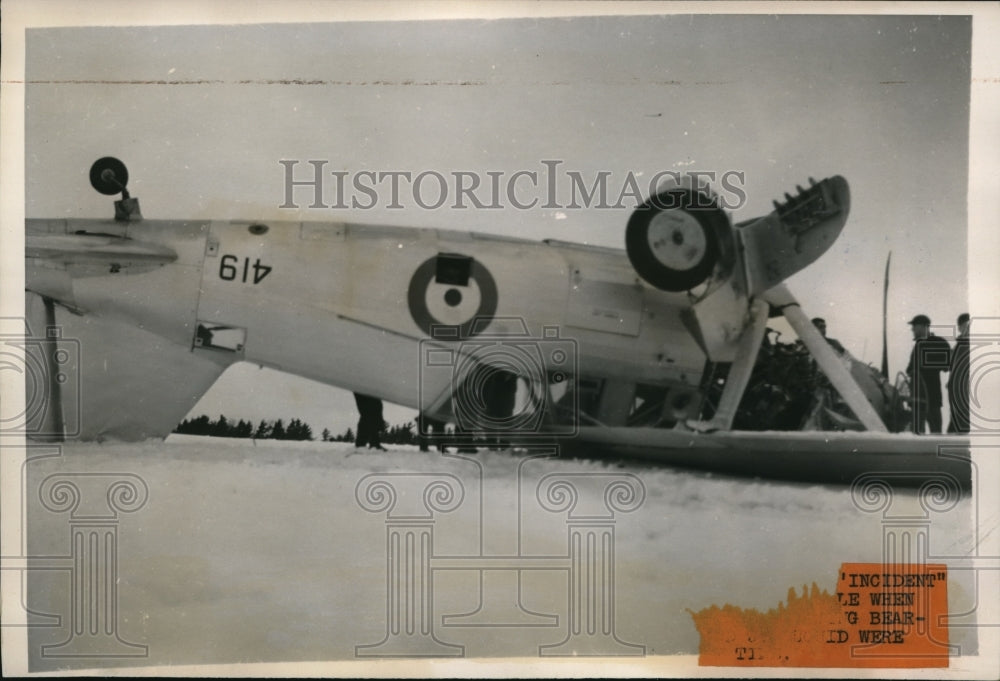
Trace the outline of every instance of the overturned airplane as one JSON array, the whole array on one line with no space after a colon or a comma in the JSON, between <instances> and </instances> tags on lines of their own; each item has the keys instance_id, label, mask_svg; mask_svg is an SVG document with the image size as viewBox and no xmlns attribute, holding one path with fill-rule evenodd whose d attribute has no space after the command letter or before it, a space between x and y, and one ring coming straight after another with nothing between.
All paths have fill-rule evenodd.
<instances>
[{"instance_id":1,"label":"overturned airplane","mask_svg":"<svg viewBox=\"0 0 1000 681\"><path fill-rule=\"evenodd\" d=\"M152 359L86 345L77 371L63 371L48 351L43 405L32 411L27 431L59 437L137 439L166 436L228 365L244 360L413 408L431 421L450 422L466 437L496 436L512 443L556 443L570 451L601 452L744 474L848 483L862 473L901 470L950 475L968 487L970 474L968 439L899 433L908 422L905 379L892 386L880 372L832 349L782 282L815 261L838 239L851 207L848 183L838 175L800 188L766 216L733 225L708 188L685 182L663 189L632 212L625 229L625 251L551 240L540 242L467 232L340 223L171 220L146 220L126 188L128 172L119 160L106 156L91 167L90 183L105 195L121 194L112 219L27 219L25 244L27 305L36 336L76 362L56 333L58 314L82 315L109 334L128 329L156 348ZM518 377L516 406L500 415L489 409L485 387L497 371ZM769 339L768 318L784 315L801 341L795 348Z\"/></svg>"}]
</instances>

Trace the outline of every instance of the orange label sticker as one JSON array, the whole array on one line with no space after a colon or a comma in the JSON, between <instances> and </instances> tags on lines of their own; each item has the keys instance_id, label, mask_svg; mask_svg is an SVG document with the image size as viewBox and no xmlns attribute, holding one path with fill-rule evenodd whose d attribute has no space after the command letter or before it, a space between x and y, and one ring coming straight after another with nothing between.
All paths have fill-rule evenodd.
<instances>
[{"instance_id":1,"label":"orange label sticker","mask_svg":"<svg viewBox=\"0 0 1000 681\"><path fill-rule=\"evenodd\" d=\"M811 591L804 588L800 597L790 588L787 603L763 613L730 605L714 606L691 613L700 636L699 665L709 666L834 667L876 667L893 668L947 667L949 663L948 630L944 620L947 613L947 569L945 565L890 565L875 563L846 563L841 566L836 591L831 594L813 584Z\"/></svg>"}]
</instances>

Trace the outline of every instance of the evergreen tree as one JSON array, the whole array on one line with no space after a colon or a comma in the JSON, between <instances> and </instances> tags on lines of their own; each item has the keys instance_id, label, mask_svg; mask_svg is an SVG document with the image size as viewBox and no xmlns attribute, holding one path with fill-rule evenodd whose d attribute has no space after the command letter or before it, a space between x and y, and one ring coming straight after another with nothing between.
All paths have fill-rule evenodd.
<instances>
[{"instance_id":1,"label":"evergreen tree","mask_svg":"<svg viewBox=\"0 0 1000 681\"><path fill-rule=\"evenodd\" d=\"M210 434L219 437L227 437L229 434L229 425L228 421L224 415L221 415L217 421L211 423L210 428Z\"/></svg>"},{"instance_id":2,"label":"evergreen tree","mask_svg":"<svg viewBox=\"0 0 1000 681\"><path fill-rule=\"evenodd\" d=\"M251 422L240 419L236 429L235 437L248 438L252 437L254 430L253 426Z\"/></svg>"},{"instance_id":3,"label":"evergreen tree","mask_svg":"<svg viewBox=\"0 0 1000 681\"><path fill-rule=\"evenodd\" d=\"M383 439L386 442L394 444L411 444L415 441L414 430L414 422L406 422L408 423L392 426L388 429Z\"/></svg>"},{"instance_id":4,"label":"evergreen tree","mask_svg":"<svg viewBox=\"0 0 1000 681\"><path fill-rule=\"evenodd\" d=\"M287 438L291 440L305 440L310 439L306 434L306 430L307 426L300 419L296 418L291 421L287 434Z\"/></svg>"},{"instance_id":5,"label":"evergreen tree","mask_svg":"<svg viewBox=\"0 0 1000 681\"><path fill-rule=\"evenodd\" d=\"M210 418L206 415L202 415L193 420L191 433L199 435L209 435L211 428Z\"/></svg>"},{"instance_id":6,"label":"evergreen tree","mask_svg":"<svg viewBox=\"0 0 1000 681\"><path fill-rule=\"evenodd\" d=\"M211 423L207 415L202 415L193 419L186 419L179 424L173 432L196 435L210 435Z\"/></svg>"}]
</instances>

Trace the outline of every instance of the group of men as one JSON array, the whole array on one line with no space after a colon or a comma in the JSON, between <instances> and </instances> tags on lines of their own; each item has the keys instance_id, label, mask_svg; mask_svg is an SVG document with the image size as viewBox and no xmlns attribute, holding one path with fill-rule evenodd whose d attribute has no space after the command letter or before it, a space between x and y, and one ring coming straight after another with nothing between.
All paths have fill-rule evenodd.
<instances>
[{"instance_id":1,"label":"group of men","mask_svg":"<svg viewBox=\"0 0 1000 681\"><path fill-rule=\"evenodd\" d=\"M941 433L943 398L940 374L948 371L947 387L951 416L947 433L968 433L970 428L969 407L969 338L970 314L964 313L957 318L956 324L958 331L954 349L944 339L930 332L931 320L926 315L918 314L909 321L915 342L906 372L910 380L912 399L913 433L924 434L925 428L932 433ZM838 354L844 354L845 350L838 340L826 337L826 322L821 318L815 318L811 321Z\"/></svg>"},{"instance_id":2,"label":"group of men","mask_svg":"<svg viewBox=\"0 0 1000 681\"><path fill-rule=\"evenodd\" d=\"M914 342L907 370L911 385L913 424L913 433L922 434L927 429L932 433L942 433L943 395L940 374L948 371L947 387L951 417L947 433L968 433L970 429L969 398L970 315L964 312L956 320L958 332L954 348L944 339L930 332L931 320L926 315L918 314L910 320ZM509 372L493 369L481 383L485 394L486 411L489 418L502 420L510 416L513 410L518 378ZM381 399L356 393L355 398L360 415L356 446L383 450L379 436L383 426ZM444 424L422 414L418 421L420 449L427 452L430 441L435 441L439 449L444 450ZM837 353L842 354L846 351L837 340L827 337L825 320L816 318L811 321ZM488 438L487 444L497 446L508 444L497 438Z\"/></svg>"},{"instance_id":3,"label":"group of men","mask_svg":"<svg viewBox=\"0 0 1000 681\"><path fill-rule=\"evenodd\" d=\"M962 313L957 319L958 335L953 349L945 339L930 333L931 319L922 313L910 319L914 342L907 370L912 390L913 432L923 434L926 426L931 433L942 433L942 414L943 398L940 374L947 371L949 376L946 384L951 415L947 433L968 433L970 429L969 398L970 389L969 380L969 337L970 317L968 313Z\"/></svg>"},{"instance_id":4,"label":"group of men","mask_svg":"<svg viewBox=\"0 0 1000 681\"><path fill-rule=\"evenodd\" d=\"M452 432L448 434L446 423L423 414L418 417L418 440L421 451L428 451L431 444L435 444L438 450L444 452L447 446L456 446L459 453L473 453L477 451L475 441L491 449L506 449L511 443L500 435L508 432L512 424L510 420L515 409L518 386L518 376L511 371L491 366L482 366L473 372L458 391L452 397L453 409L462 415L456 418Z\"/></svg>"},{"instance_id":5,"label":"group of men","mask_svg":"<svg viewBox=\"0 0 1000 681\"><path fill-rule=\"evenodd\" d=\"M471 443L474 434L467 431L469 425L478 426L487 433L477 439L490 448L506 448L510 443L499 436L514 411L518 384L518 376L510 371L486 366L480 374L470 378L466 385L481 391L480 395L469 395L465 389L452 398L465 404L463 423L456 423L451 435L446 435L446 424L425 414L418 415L418 440L421 451L428 451L431 442L435 443L439 451L445 451L446 444L450 442L459 447L459 452L476 452ZM385 424L383 418L383 404L380 398L355 392L354 396L359 415L355 446L386 451L381 442L380 436ZM481 408L482 414L472 407Z\"/></svg>"}]
</instances>

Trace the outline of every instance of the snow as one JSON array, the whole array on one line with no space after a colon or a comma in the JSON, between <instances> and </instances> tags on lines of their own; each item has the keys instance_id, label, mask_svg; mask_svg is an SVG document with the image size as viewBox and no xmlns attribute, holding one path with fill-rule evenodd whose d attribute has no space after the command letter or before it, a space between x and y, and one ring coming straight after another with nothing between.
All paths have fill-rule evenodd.
<instances>
[{"instance_id":1,"label":"snow","mask_svg":"<svg viewBox=\"0 0 1000 681\"><path fill-rule=\"evenodd\" d=\"M380 642L386 635L386 512L365 511L355 494L364 477L377 473L397 487L397 509L419 507L421 485L432 475L460 481L461 502L451 511L434 514L434 556L518 555L528 557L567 556L568 513L545 510L539 502L538 485L556 475L574 482L580 510L605 512L601 485L614 475L641 482L645 497L635 510L614 513L615 632L619 641L644 645L647 655L697 654L698 636L688 611L724 603L767 610L786 598L788 589L814 583L831 590L841 562L881 562L884 516L857 508L849 489L727 477L632 462L593 459L533 458L531 451L481 452L460 458L396 445L387 452L358 450L346 443L253 441L173 435L163 442L65 444L60 457L36 460L27 465L28 551L33 555L67 555L71 520L40 505L38 487L51 474L105 473L138 475L148 488L148 501L136 512L118 514L118 636L127 642L148 645L148 657L136 660L99 659L98 667L355 659L356 646ZM441 616L473 612L478 608L479 572L471 568L434 571L434 633L440 641L465 646L465 657L534 657L540 647L566 639L567 570L522 571L521 603L527 611L558 616L558 627L442 626ZM28 643L32 671L95 666L93 659L43 659L40 646L67 640L70 597L67 571L40 571L29 576L29 606L37 611L63 614L65 626L31 628ZM967 498L929 519L930 548L934 555L964 555L972 549L971 503ZM971 587L957 575L948 581L953 610L968 610ZM911 514L922 507L915 491L894 493L892 510ZM515 609L502 591L490 592L504 574L489 570L486 594ZM974 647L974 632L955 630L969 651Z\"/></svg>"}]
</instances>

